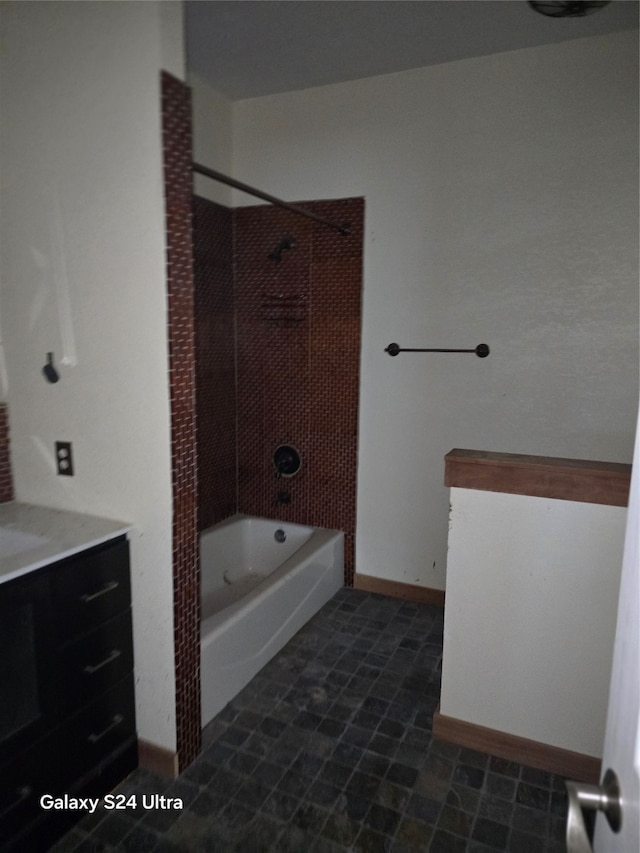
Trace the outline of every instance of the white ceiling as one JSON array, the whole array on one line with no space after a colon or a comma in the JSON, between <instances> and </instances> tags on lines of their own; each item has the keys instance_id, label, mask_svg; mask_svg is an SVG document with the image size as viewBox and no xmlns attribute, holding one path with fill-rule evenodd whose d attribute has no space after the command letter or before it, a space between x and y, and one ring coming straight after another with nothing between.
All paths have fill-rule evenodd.
<instances>
[{"instance_id":1,"label":"white ceiling","mask_svg":"<svg viewBox=\"0 0 640 853\"><path fill-rule=\"evenodd\" d=\"M228 98L237 100L384 74L471 57L638 27L638 0L614 0L604 8L586 17L555 19L535 13L524 0L325 0L196 0L186 3L187 67Z\"/></svg>"}]
</instances>

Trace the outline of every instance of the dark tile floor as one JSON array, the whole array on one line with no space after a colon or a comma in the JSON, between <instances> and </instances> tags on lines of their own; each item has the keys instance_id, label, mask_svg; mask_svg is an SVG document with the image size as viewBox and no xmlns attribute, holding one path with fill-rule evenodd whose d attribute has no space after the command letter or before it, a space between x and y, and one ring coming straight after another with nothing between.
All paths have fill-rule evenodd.
<instances>
[{"instance_id":1,"label":"dark tile floor","mask_svg":"<svg viewBox=\"0 0 640 853\"><path fill-rule=\"evenodd\" d=\"M350 589L341 590L204 730L202 755L176 780L168 781L139 769L117 791L137 798L137 809L101 810L86 818L54 847L56 853L96 851L209 851L327 853L376 851L449 853L501 851L561 853L567 804L562 778L432 739L431 718L439 697L443 610ZM144 808L143 793L182 798L183 809Z\"/></svg>"}]
</instances>

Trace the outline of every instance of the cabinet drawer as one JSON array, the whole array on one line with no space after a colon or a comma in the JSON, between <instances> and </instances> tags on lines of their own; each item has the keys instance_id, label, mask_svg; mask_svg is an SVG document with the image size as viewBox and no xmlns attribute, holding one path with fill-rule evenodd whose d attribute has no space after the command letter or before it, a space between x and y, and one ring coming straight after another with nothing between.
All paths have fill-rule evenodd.
<instances>
[{"instance_id":1,"label":"cabinet drawer","mask_svg":"<svg viewBox=\"0 0 640 853\"><path fill-rule=\"evenodd\" d=\"M0 765L0 839L8 838L28 823L41 816L40 797L46 793L50 793L57 781L56 774L60 764L60 756L58 752L58 741L56 737L49 737L40 741L37 746L27 751L22 756Z\"/></svg>"},{"instance_id":2,"label":"cabinet drawer","mask_svg":"<svg viewBox=\"0 0 640 853\"><path fill-rule=\"evenodd\" d=\"M46 735L57 710L58 666L55 639L52 629L48 576L44 573L35 572L0 585L0 765L31 747L35 740Z\"/></svg>"},{"instance_id":3,"label":"cabinet drawer","mask_svg":"<svg viewBox=\"0 0 640 853\"><path fill-rule=\"evenodd\" d=\"M73 793L79 780L92 773L99 779L103 768L122 747L135 741L135 716L133 678L131 674L80 713L72 717L18 758L0 764L0 849L5 850L4 842L12 849L11 836L19 837L32 824L35 828L45 819L56 818L55 812L44 813L40 803L41 796L46 793L54 798ZM16 850L37 849L17 843ZM94 791L92 795L105 792L109 789L103 785L98 792ZM130 760L122 775L131 765Z\"/></svg>"},{"instance_id":4,"label":"cabinet drawer","mask_svg":"<svg viewBox=\"0 0 640 853\"><path fill-rule=\"evenodd\" d=\"M62 675L60 685L60 706L63 711L80 707L88 703L126 676L133 668L133 654L130 609L104 623L95 630L63 648L60 652Z\"/></svg>"},{"instance_id":5,"label":"cabinet drawer","mask_svg":"<svg viewBox=\"0 0 640 853\"><path fill-rule=\"evenodd\" d=\"M53 612L58 637L62 640L77 636L130 606L129 557L128 542L123 539L79 555L52 569L50 575L53 594Z\"/></svg>"},{"instance_id":6,"label":"cabinet drawer","mask_svg":"<svg viewBox=\"0 0 640 853\"><path fill-rule=\"evenodd\" d=\"M136 733L133 675L130 674L107 692L102 695L82 712L69 720L61 729L60 738L66 772L69 779L76 779L94 768Z\"/></svg>"}]
</instances>

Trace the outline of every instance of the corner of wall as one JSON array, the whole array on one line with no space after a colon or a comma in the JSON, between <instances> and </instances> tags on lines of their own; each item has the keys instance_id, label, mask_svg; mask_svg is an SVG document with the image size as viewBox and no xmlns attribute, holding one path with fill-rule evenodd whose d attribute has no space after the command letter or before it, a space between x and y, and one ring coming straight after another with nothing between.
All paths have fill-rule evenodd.
<instances>
[{"instance_id":1,"label":"corner of wall","mask_svg":"<svg viewBox=\"0 0 640 853\"><path fill-rule=\"evenodd\" d=\"M186 80L186 57L184 43L184 4L178 0L163 0L157 4L159 18L161 62L160 67L182 80Z\"/></svg>"},{"instance_id":2,"label":"corner of wall","mask_svg":"<svg viewBox=\"0 0 640 853\"><path fill-rule=\"evenodd\" d=\"M232 103L222 94L213 88L196 74L189 72L187 81L192 91L193 119L193 151L194 161L225 174L231 174L232 168ZM194 194L227 207L231 206L233 192L230 188L199 175L194 175Z\"/></svg>"}]
</instances>

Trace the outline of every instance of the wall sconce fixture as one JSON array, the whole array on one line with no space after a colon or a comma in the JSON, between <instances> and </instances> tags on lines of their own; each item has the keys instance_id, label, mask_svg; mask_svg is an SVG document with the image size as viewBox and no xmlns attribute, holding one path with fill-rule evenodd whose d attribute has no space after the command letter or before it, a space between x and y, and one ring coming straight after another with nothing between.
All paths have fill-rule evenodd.
<instances>
[{"instance_id":1,"label":"wall sconce fixture","mask_svg":"<svg viewBox=\"0 0 640 853\"><path fill-rule=\"evenodd\" d=\"M51 383L55 383L59 381L59 375L53 363L53 353L49 352L47 355L47 362L43 368L42 371L47 381Z\"/></svg>"}]
</instances>

